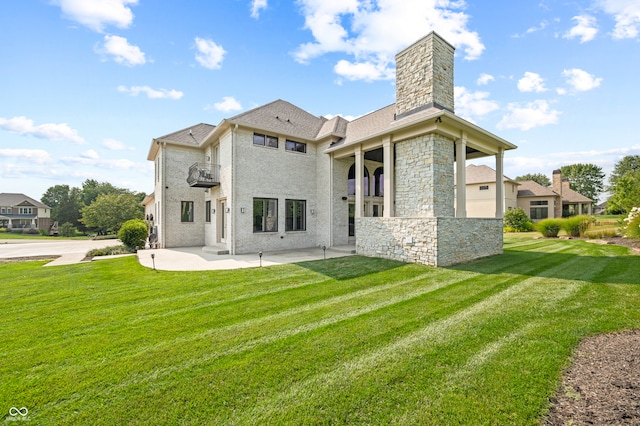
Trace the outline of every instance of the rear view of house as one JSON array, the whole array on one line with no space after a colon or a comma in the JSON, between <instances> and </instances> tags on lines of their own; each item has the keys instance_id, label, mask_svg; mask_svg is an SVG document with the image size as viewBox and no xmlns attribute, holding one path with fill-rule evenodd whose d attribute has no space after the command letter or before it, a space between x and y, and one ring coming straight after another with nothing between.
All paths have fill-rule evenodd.
<instances>
[{"instance_id":1,"label":"rear view of house","mask_svg":"<svg viewBox=\"0 0 640 426\"><path fill-rule=\"evenodd\" d=\"M155 193L145 200L146 215L152 225L160 247L201 246L208 252L236 254L312 247L353 245L358 254L435 265L448 265L502 252L502 228L503 196L494 201L494 216L490 218L467 218L465 191L454 192L454 184L464 188L466 159L493 156L498 170L502 171L504 151L516 148L512 144L454 115L453 76L454 48L435 33L431 33L396 55L396 102L352 121L337 117L330 119L312 114L284 100L278 100L223 120L216 126L200 123L152 140L147 159L155 163ZM503 188L503 177L500 171L496 176L496 188Z\"/></svg>"}]
</instances>

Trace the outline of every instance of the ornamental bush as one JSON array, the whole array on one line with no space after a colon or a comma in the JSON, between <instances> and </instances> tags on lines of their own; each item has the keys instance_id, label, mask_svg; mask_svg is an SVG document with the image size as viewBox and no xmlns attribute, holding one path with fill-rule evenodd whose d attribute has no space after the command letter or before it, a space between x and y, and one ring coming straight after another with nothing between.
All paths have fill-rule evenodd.
<instances>
[{"instance_id":1,"label":"ornamental bush","mask_svg":"<svg viewBox=\"0 0 640 426\"><path fill-rule=\"evenodd\" d=\"M539 221L535 226L535 230L541 233L544 237L553 238L557 237L559 232L562 227L562 220L553 218L549 218Z\"/></svg>"},{"instance_id":2,"label":"ornamental bush","mask_svg":"<svg viewBox=\"0 0 640 426\"><path fill-rule=\"evenodd\" d=\"M624 229L625 235L629 238L640 239L640 207L633 207L626 218L623 220L624 224Z\"/></svg>"},{"instance_id":3,"label":"ornamental bush","mask_svg":"<svg viewBox=\"0 0 640 426\"><path fill-rule=\"evenodd\" d=\"M528 217L525 212L522 208L519 207L514 209L508 210L504 215L504 225L505 229L512 230L516 232L528 232L533 230L533 223Z\"/></svg>"},{"instance_id":4,"label":"ornamental bush","mask_svg":"<svg viewBox=\"0 0 640 426\"><path fill-rule=\"evenodd\" d=\"M570 237L582 237L588 228L591 223L595 222L595 218L585 215L581 215L569 217L564 219L562 223L562 227L565 231Z\"/></svg>"},{"instance_id":5,"label":"ornamental bush","mask_svg":"<svg viewBox=\"0 0 640 426\"><path fill-rule=\"evenodd\" d=\"M145 221L140 219L133 219L125 222L120 229L118 233L118 238L124 245L130 249L135 250L139 248L144 248L148 233L147 225Z\"/></svg>"},{"instance_id":6,"label":"ornamental bush","mask_svg":"<svg viewBox=\"0 0 640 426\"><path fill-rule=\"evenodd\" d=\"M75 228L70 222L66 222L60 226L58 230L58 234L63 237L71 237L75 236L76 229Z\"/></svg>"}]
</instances>

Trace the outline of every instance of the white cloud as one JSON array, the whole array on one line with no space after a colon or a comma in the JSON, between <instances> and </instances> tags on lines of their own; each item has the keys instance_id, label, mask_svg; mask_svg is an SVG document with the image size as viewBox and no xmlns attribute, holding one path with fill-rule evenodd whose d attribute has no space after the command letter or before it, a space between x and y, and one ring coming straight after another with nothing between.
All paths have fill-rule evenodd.
<instances>
[{"instance_id":1,"label":"white cloud","mask_svg":"<svg viewBox=\"0 0 640 426\"><path fill-rule=\"evenodd\" d=\"M337 52L353 56L352 60L340 60L333 69L347 79L360 79L369 80L392 79L394 75L393 64L396 53L426 35L429 31L434 30L464 53L465 58L470 60L479 58L485 48L477 32L469 31L468 26L469 15L463 12L466 5L463 0L439 0L435 1L407 0L401 2L389 0L299 0L305 20L305 28L311 31L314 40L299 46L294 55L297 62L306 63L312 59L328 53Z\"/></svg>"},{"instance_id":2,"label":"white cloud","mask_svg":"<svg viewBox=\"0 0 640 426\"><path fill-rule=\"evenodd\" d=\"M220 69L224 56L227 52L221 46L217 45L214 41L197 37L195 39L196 47L199 53L196 55L196 59L201 66L210 69Z\"/></svg>"},{"instance_id":3,"label":"white cloud","mask_svg":"<svg viewBox=\"0 0 640 426\"><path fill-rule=\"evenodd\" d=\"M596 24L596 20L593 16L587 15L580 15L572 17L572 20L576 22L576 25L563 35L563 38L572 39L578 37L580 38L580 42L582 43L593 40L598 32L598 29Z\"/></svg>"},{"instance_id":4,"label":"white cloud","mask_svg":"<svg viewBox=\"0 0 640 426\"><path fill-rule=\"evenodd\" d=\"M392 79L395 77L395 73L387 67L387 63L361 62L357 63L353 63L346 60L340 60L334 67L334 71L340 76L352 81L358 80L371 81L386 79Z\"/></svg>"},{"instance_id":5,"label":"white cloud","mask_svg":"<svg viewBox=\"0 0 640 426\"><path fill-rule=\"evenodd\" d=\"M518 89L522 92L543 92L547 90L544 86L544 80L539 74L531 72L525 72L524 77L519 80L517 85Z\"/></svg>"},{"instance_id":6,"label":"white cloud","mask_svg":"<svg viewBox=\"0 0 640 426\"><path fill-rule=\"evenodd\" d=\"M563 76L567 77L567 83L573 87L577 91L587 91L595 88L599 86L603 79L601 78L597 78L585 71L580 69L575 68L573 69L563 71Z\"/></svg>"},{"instance_id":7,"label":"white cloud","mask_svg":"<svg viewBox=\"0 0 640 426\"><path fill-rule=\"evenodd\" d=\"M495 80L494 76L490 75L491 74L482 73L477 80L477 85L486 85L490 82Z\"/></svg>"},{"instance_id":8,"label":"white cloud","mask_svg":"<svg viewBox=\"0 0 640 426\"><path fill-rule=\"evenodd\" d=\"M464 118L480 117L499 109L498 103L487 99L490 94L487 92L480 92L482 91L472 92L468 91L465 87L456 86L454 89L454 98L456 114Z\"/></svg>"},{"instance_id":9,"label":"white cloud","mask_svg":"<svg viewBox=\"0 0 640 426\"><path fill-rule=\"evenodd\" d=\"M97 160L99 157L98 153L95 150L91 149L82 153L81 152L81 157L93 160Z\"/></svg>"},{"instance_id":10,"label":"white cloud","mask_svg":"<svg viewBox=\"0 0 640 426\"><path fill-rule=\"evenodd\" d=\"M66 123L48 123L35 126L33 120L21 116L8 119L0 117L0 128L22 135L30 135L41 139L45 139L55 141L68 141L79 144L87 143L83 138L79 136L77 130L73 129Z\"/></svg>"},{"instance_id":11,"label":"white cloud","mask_svg":"<svg viewBox=\"0 0 640 426\"><path fill-rule=\"evenodd\" d=\"M103 32L105 26L113 25L119 28L128 28L133 21L134 16L128 5L136 6L139 0L54 0L54 4L59 5L63 13L67 18L77 22L97 32Z\"/></svg>"},{"instance_id":12,"label":"white cloud","mask_svg":"<svg viewBox=\"0 0 640 426\"><path fill-rule=\"evenodd\" d=\"M242 108L241 104L234 98L229 96L225 96L222 101L214 104L213 108L218 111L226 112L237 111L241 110Z\"/></svg>"},{"instance_id":13,"label":"white cloud","mask_svg":"<svg viewBox=\"0 0 640 426\"><path fill-rule=\"evenodd\" d=\"M637 38L640 33L640 2L637 0L598 0L597 3L605 13L613 15L616 22L612 35L615 39L633 38Z\"/></svg>"},{"instance_id":14,"label":"white cloud","mask_svg":"<svg viewBox=\"0 0 640 426\"><path fill-rule=\"evenodd\" d=\"M255 18L259 18L260 11L267 8L268 4L267 5L267 0L252 0L251 5L251 17Z\"/></svg>"},{"instance_id":15,"label":"white cloud","mask_svg":"<svg viewBox=\"0 0 640 426\"><path fill-rule=\"evenodd\" d=\"M105 35L104 40L104 44L96 49L97 52L103 54L110 55L115 62L129 66L142 65L146 63L145 53L141 51L139 47L128 43L127 39L123 37L112 35Z\"/></svg>"},{"instance_id":16,"label":"white cloud","mask_svg":"<svg viewBox=\"0 0 640 426\"><path fill-rule=\"evenodd\" d=\"M39 149L0 149L0 157L4 157L16 159L21 159L38 164L43 164L51 162L52 160L50 155L47 151Z\"/></svg>"},{"instance_id":17,"label":"white cloud","mask_svg":"<svg viewBox=\"0 0 640 426\"><path fill-rule=\"evenodd\" d=\"M528 103L523 106L516 103L512 103L508 105L508 112L497 125L497 129L512 129L529 130L533 128L550 124L554 124L558 122L561 112L551 109L545 100L538 100Z\"/></svg>"},{"instance_id":18,"label":"white cloud","mask_svg":"<svg viewBox=\"0 0 640 426\"><path fill-rule=\"evenodd\" d=\"M129 87L123 86L119 86L117 90L123 93L128 93L132 96L137 96L141 93L146 94L148 98L153 99L169 99L176 100L180 99L184 95L183 92L172 89L173 90L161 89L153 89L148 86L133 86Z\"/></svg>"},{"instance_id":19,"label":"white cloud","mask_svg":"<svg viewBox=\"0 0 640 426\"><path fill-rule=\"evenodd\" d=\"M128 150L132 151L135 150L133 147L129 147L122 142L114 139L107 138L102 141L102 146L108 149L113 151Z\"/></svg>"}]
</instances>

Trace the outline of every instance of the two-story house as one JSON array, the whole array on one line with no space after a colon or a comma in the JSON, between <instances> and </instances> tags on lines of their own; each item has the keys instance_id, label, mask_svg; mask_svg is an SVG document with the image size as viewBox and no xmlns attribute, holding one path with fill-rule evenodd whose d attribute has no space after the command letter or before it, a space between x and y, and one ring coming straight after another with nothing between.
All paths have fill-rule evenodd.
<instances>
[{"instance_id":1,"label":"two-story house","mask_svg":"<svg viewBox=\"0 0 640 426\"><path fill-rule=\"evenodd\" d=\"M145 210L159 247L202 246L204 251L235 254L314 247L329 247L353 244L358 254L435 265L448 265L502 252L502 197L497 197L495 211L500 213L491 218L467 218L465 192L454 194L454 169L457 187L465 186L465 167L467 159L494 156L497 170L502 171L504 151L516 148L513 144L455 115L453 87L454 47L433 32L396 55L396 102L352 121L339 117L330 119L312 114L286 101L278 100L221 121L217 126L201 123L152 140L147 159L155 163L154 194L145 199ZM496 176L502 188L502 175L500 171Z\"/></svg>"}]
</instances>

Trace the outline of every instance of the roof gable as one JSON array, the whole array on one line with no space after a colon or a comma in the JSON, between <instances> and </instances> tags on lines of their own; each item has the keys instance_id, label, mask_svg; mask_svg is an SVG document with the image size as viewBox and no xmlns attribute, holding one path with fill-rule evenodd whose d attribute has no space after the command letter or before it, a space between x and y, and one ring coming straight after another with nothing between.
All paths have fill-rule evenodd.
<instances>
[{"instance_id":1,"label":"roof gable","mask_svg":"<svg viewBox=\"0 0 640 426\"><path fill-rule=\"evenodd\" d=\"M466 180L466 184L491 183L496 183L496 171L493 169L485 165L477 165L471 164L466 166L465 170ZM519 184L519 182L504 176L505 181L514 183Z\"/></svg>"},{"instance_id":2,"label":"roof gable","mask_svg":"<svg viewBox=\"0 0 640 426\"><path fill-rule=\"evenodd\" d=\"M41 202L21 193L0 193L0 206L31 206L39 208L51 208Z\"/></svg>"},{"instance_id":3,"label":"roof gable","mask_svg":"<svg viewBox=\"0 0 640 426\"><path fill-rule=\"evenodd\" d=\"M200 123L163 136L155 139L164 141L187 145L200 146L201 144L206 138L215 128L215 126L204 123Z\"/></svg>"}]
</instances>

